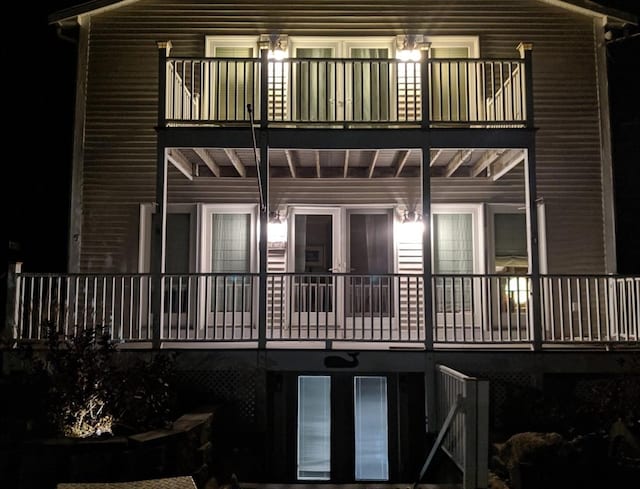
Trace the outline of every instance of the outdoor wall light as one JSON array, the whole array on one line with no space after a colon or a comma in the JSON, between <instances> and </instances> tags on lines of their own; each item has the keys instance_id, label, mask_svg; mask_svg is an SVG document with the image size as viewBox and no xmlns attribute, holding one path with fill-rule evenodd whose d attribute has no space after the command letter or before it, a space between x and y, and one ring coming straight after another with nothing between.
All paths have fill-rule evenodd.
<instances>
[{"instance_id":1,"label":"outdoor wall light","mask_svg":"<svg viewBox=\"0 0 640 489\"><path fill-rule=\"evenodd\" d=\"M424 36L420 35L408 34L406 35L402 35L396 36L396 58L401 61L406 62L419 62L422 58L422 51L428 50L430 46L429 42L425 41Z\"/></svg>"},{"instance_id":2,"label":"outdoor wall light","mask_svg":"<svg viewBox=\"0 0 640 489\"><path fill-rule=\"evenodd\" d=\"M424 230L424 224L422 220L422 216L414 210L409 211L405 210L402 219L402 224L400 227L400 239L405 242L421 242Z\"/></svg>"},{"instance_id":3,"label":"outdoor wall light","mask_svg":"<svg viewBox=\"0 0 640 489\"><path fill-rule=\"evenodd\" d=\"M287 57L288 36L285 34L261 34L259 40L259 46L260 50L267 49L268 51L268 57L277 61L281 61Z\"/></svg>"},{"instance_id":4,"label":"outdoor wall light","mask_svg":"<svg viewBox=\"0 0 640 489\"><path fill-rule=\"evenodd\" d=\"M284 246L287 240L287 222L286 217L281 216L279 212L273 210L269 215L269 221L267 231L268 238L267 241L272 246Z\"/></svg>"}]
</instances>

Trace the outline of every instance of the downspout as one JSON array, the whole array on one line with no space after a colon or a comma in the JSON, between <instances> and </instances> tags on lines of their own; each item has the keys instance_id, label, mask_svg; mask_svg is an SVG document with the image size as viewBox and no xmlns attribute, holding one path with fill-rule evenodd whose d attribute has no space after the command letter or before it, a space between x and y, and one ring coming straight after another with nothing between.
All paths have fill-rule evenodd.
<instances>
[{"instance_id":1,"label":"downspout","mask_svg":"<svg viewBox=\"0 0 640 489\"><path fill-rule=\"evenodd\" d=\"M62 25L58 24L56 27L56 34L59 39L69 42L76 45L78 44L78 39L70 36L66 35L63 31Z\"/></svg>"}]
</instances>

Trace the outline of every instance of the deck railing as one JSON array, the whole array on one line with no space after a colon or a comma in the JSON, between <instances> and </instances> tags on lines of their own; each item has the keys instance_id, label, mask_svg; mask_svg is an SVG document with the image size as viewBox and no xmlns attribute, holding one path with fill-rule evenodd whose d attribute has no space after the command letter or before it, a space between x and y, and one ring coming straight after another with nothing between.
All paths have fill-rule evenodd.
<instances>
[{"instance_id":1,"label":"deck railing","mask_svg":"<svg viewBox=\"0 0 640 489\"><path fill-rule=\"evenodd\" d=\"M525 127L527 120L526 95L530 90L524 78L525 59L426 59L420 62L408 62L395 59L313 58L293 58L280 61L263 58L184 58L166 58L164 105L167 125L198 125L249 122L250 116L247 105L253 106L255 121L271 123L322 124L399 124L454 125L466 127Z\"/></svg>"},{"instance_id":2,"label":"deck railing","mask_svg":"<svg viewBox=\"0 0 640 489\"><path fill-rule=\"evenodd\" d=\"M162 289L159 340L166 342L246 342L329 341L427 344L427 328L431 328L434 347L485 346L532 347L535 327L539 327L543 347L570 345L624 345L640 343L640 277L543 275L540 279L541 303L540 324L533 324L532 278L524 275L432 275L431 280L431 319L425 318L424 278L418 274L391 274L365 275L341 273L330 274L269 273L266 277L266 289L261 291L259 273L198 273L194 274L164 274L160 282ZM103 327L117 340L125 342L151 341L153 333L152 287L154 283L150 274L47 274L17 273L15 283L15 294L10 321L13 325L15 339L43 340L47 324L55 324L64 334L73 334L83 328ZM259 298L262 293L267 308L262 319L259 313Z\"/></svg>"},{"instance_id":3,"label":"deck railing","mask_svg":"<svg viewBox=\"0 0 640 489\"><path fill-rule=\"evenodd\" d=\"M489 416L489 396L488 381L470 377L443 365L436 365L437 410L437 426L443 435L441 447L463 473L463 489L473 489L487 486L488 478L488 464L489 442L488 436Z\"/></svg>"}]
</instances>

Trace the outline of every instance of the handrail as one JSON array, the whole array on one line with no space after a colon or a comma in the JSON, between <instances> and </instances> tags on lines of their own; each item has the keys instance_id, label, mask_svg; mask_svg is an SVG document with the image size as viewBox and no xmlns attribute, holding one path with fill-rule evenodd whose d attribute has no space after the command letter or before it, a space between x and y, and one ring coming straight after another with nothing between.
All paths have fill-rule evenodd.
<instances>
[{"instance_id":1,"label":"handrail","mask_svg":"<svg viewBox=\"0 0 640 489\"><path fill-rule=\"evenodd\" d=\"M426 59L422 61L403 61L393 58L290 58L279 60L256 58L200 57L166 57L166 91L164 99L167 125L247 122L251 119L245 107L249 104L270 123L286 122L311 124L352 123L422 124L427 116L429 125L461 125L467 127L522 127L526 125L528 83L522 75L526 65L522 58L502 58ZM262 114L261 104L266 104L267 110ZM427 109L422 111L423 100Z\"/></svg>"},{"instance_id":2,"label":"handrail","mask_svg":"<svg viewBox=\"0 0 640 489\"><path fill-rule=\"evenodd\" d=\"M470 345L485 347L505 345L530 348L533 340L533 327L540 328L543 348L574 345L612 346L640 343L640 277L628 275L589 274L546 274L540 276L540 324L532 323L532 276L526 275L490 274L433 274L431 278L432 318L424 317L424 275L417 273L383 273L379 274L270 272L266 274L266 341L310 341L424 342L428 326L432 328L435 348ZM10 322L18 339L39 339L43 337L43 323L54 320L69 335L81 327L108 326L114 338L123 341L149 340L153 315L151 298L154 282L150 273L43 273L17 272L9 301L13 305ZM164 299L162 341L257 341L259 274L255 272L223 273L198 273L163 274L159 283Z\"/></svg>"}]
</instances>

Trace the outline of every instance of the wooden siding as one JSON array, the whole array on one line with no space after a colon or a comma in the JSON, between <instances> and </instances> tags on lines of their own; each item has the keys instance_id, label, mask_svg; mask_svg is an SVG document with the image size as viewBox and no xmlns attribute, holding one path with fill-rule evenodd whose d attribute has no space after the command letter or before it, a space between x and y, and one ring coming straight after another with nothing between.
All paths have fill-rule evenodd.
<instances>
[{"instance_id":1,"label":"wooden siding","mask_svg":"<svg viewBox=\"0 0 640 489\"><path fill-rule=\"evenodd\" d=\"M136 270L139 203L154 201L157 97L157 40L172 40L175 56L203 56L205 35L255 35L273 30L293 35L361 36L394 35L412 31L436 35L479 35L481 57L514 57L519 41L534 42L534 90L537 137L538 195L546 201L549 271L557 273L596 273L604 270L602 187L593 19L533 0L397 1L358 1L332 0L295 2L250 0L216 2L143 0L91 18L83 184L83 217L80 270L88 271L131 271ZM398 179L391 181L287 180L272 182L272 203L280 204L280 199L298 203L327 203L330 198L361 203L420 201L419 180ZM169 202L237 202L258 199L254 179L201 179L191 182L172 173L169 185ZM494 185L460 179L432 182L433 202L523 201L523 184L520 170Z\"/></svg>"}]
</instances>

